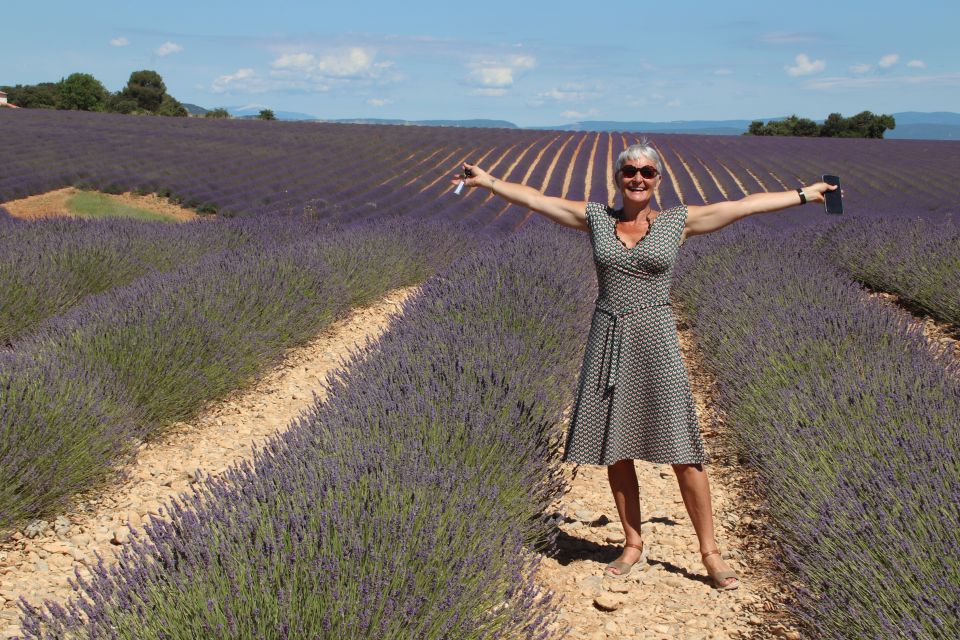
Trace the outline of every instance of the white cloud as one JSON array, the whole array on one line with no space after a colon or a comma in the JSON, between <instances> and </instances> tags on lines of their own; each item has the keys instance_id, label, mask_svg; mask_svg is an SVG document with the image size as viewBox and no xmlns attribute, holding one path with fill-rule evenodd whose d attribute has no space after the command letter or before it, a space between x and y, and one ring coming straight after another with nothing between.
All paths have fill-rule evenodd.
<instances>
[{"instance_id":1,"label":"white cloud","mask_svg":"<svg viewBox=\"0 0 960 640\"><path fill-rule=\"evenodd\" d=\"M795 58L795 65L784 67L789 76L798 76L809 75L820 72L825 68L826 64L824 60L812 60L805 54L798 54Z\"/></svg>"},{"instance_id":2,"label":"white cloud","mask_svg":"<svg viewBox=\"0 0 960 640\"><path fill-rule=\"evenodd\" d=\"M125 37L118 37L110 40L110 45L114 47L121 47L128 46L131 42Z\"/></svg>"},{"instance_id":3,"label":"white cloud","mask_svg":"<svg viewBox=\"0 0 960 640\"><path fill-rule=\"evenodd\" d=\"M853 73L858 74L862 74L870 72L873 68L872 64L859 63L849 67L849 70Z\"/></svg>"},{"instance_id":4,"label":"white cloud","mask_svg":"<svg viewBox=\"0 0 960 640\"><path fill-rule=\"evenodd\" d=\"M215 79L212 84L211 89L214 93L223 93L234 90L241 91L263 91L262 84L254 69L250 68L241 68L233 74L223 75Z\"/></svg>"},{"instance_id":5,"label":"white cloud","mask_svg":"<svg viewBox=\"0 0 960 640\"><path fill-rule=\"evenodd\" d=\"M182 46L171 41L167 41L162 44L154 53L160 57L164 57L175 53L179 53L184 50Z\"/></svg>"},{"instance_id":6,"label":"white cloud","mask_svg":"<svg viewBox=\"0 0 960 640\"><path fill-rule=\"evenodd\" d=\"M470 75L474 82L485 87L509 87L513 85L514 80L513 73L513 69L506 67L487 67L473 70Z\"/></svg>"},{"instance_id":7,"label":"white cloud","mask_svg":"<svg viewBox=\"0 0 960 640\"><path fill-rule=\"evenodd\" d=\"M906 67L914 68L923 69L927 67L926 63L924 61L917 59L908 62Z\"/></svg>"},{"instance_id":8,"label":"white cloud","mask_svg":"<svg viewBox=\"0 0 960 640\"><path fill-rule=\"evenodd\" d=\"M505 94L507 89L512 87L518 75L535 67L537 63L534 57L527 55L510 54L506 56L478 58L469 63L468 67L471 69L467 77L467 84L477 88L471 92L476 95L497 96Z\"/></svg>"},{"instance_id":9,"label":"white cloud","mask_svg":"<svg viewBox=\"0 0 960 640\"><path fill-rule=\"evenodd\" d=\"M393 103L393 100L387 99L371 98L366 101L369 105L377 107L381 107L386 106Z\"/></svg>"},{"instance_id":10,"label":"white cloud","mask_svg":"<svg viewBox=\"0 0 960 640\"><path fill-rule=\"evenodd\" d=\"M308 52L294 52L282 54L272 62L270 73L272 88L280 90L290 89L323 92L352 83L362 84L382 80L386 71L393 66L393 61L378 61L377 51L371 48L353 46L330 50L319 55Z\"/></svg>"},{"instance_id":11,"label":"white cloud","mask_svg":"<svg viewBox=\"0 0 960 640\"><path fill-rule=\"evenodd\" d=\"M311 53L303 52L285 54L274 60L271 66L278 71L285 71L296 72L315 77L319 76L329 78L352 78L375 77L383 70L391 66L393 62L376 62L376 51L362 47L349 47L343 49L332 51L318 57Z\"/></svg>"},{"instance_id":12,"label":"white cloud","mask_svg":"<svg viewBox=\"0 0 960 640\"><path fill-rule=\"evenodd\" d=\"M888 69L892 67L898 63L900 58L899 54L889 54L882 56L878 63L878 66L883 69Z\"/></svg>"},{"instance_id":13,"label":"white cloud","mask_svg":"<svg viewBox=\"0 0 960 640\"><path fill-rule=\"evenodd\" d=\"M721 76L733 75L733 71L727 68L722 68L714 70L714 75Z\"/></svg>"}]
</instances>

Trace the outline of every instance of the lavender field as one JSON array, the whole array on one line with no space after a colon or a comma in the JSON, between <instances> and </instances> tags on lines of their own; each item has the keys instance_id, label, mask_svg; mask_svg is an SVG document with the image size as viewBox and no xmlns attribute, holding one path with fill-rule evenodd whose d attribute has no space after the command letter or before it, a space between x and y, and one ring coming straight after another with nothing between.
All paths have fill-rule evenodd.
<instances>
[{"instance_id":1,"label":"lavender field","mask_svg":"<svg viewBox=\"0 0 960 640\"><path fill-rule=\"evenodd\" d=\"M570 403L595 289L587 236L551 226L480 191L453 197L447 179L463 159L556 196L613 202L612 162L635 134L176 119L25 110L0 112L0 136L14 152L0 169L0 530L64 510L73 494L102 483L139 443L251 378L286 348L307 338L352 306L372 301L394 286L426 282L398 325L364 362L336 381L330 399L246 464L202 485L173 510L173 522L152 524L116 568L102 567L68 607L23 607L27 637L154 638L223 634L232 637L545 637L556 607L529 579L534 549L549 547L556 530L543 511L560 489L557 458L563 409ZM865 288L893 293L914 313L928 313L956 333L960 282L960 144L948 142L657 135L668 175L656 197L660 207L710 202L815 182L822 172L842 175L847 214L830 217L814 204L758 218L685 244L673 297L692 323L745 460L760 473L783 569L794 578L795 612L811 638L957 637L960 633L960 369L950 354L935 353L903 312L878 303ZM2 210L2 202L78 183L103 190L158 193L218 217L171 227L126 221L16 221Z\"/></svg>"}]
</instances>

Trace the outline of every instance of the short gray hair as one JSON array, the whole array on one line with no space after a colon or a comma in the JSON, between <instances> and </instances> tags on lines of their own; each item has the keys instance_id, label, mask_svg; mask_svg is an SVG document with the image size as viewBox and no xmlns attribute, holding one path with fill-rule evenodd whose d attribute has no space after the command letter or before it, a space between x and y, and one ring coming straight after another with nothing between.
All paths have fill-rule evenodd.
<instances>
[{"instance_id":1,"label":"short gray hair","mask_svg":"<svg viewBox=\"0 0 960 640\"><path fill-rule=\"evenodd\" d=\"M616 169L615 173L619 173L621 169L627 161L638 161L641 157L645 157L653 162L657 169L659 174L663 175L664 171L662 161L659 154L655 148L644 138L639 142L628 147L620 153L616 162Z\"/></svg>"}]
</instances>

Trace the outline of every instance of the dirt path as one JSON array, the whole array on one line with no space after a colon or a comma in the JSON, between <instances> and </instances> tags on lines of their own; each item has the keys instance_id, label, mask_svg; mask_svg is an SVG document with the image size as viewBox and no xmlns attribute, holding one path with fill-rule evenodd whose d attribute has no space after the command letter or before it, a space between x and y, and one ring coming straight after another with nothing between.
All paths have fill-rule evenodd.
<instances>
[{"instance_id":1,"label":"dirt path","mask_svg":"<svg viewBox=\"0 0 960 640\"><path fill-rule=\"evenodd\" d=\"M313 404L312 392L324 399L326 373L338 367L355 346L382 334L404 300L416 289L412 287L393 291L375 305L354 311L349 317L331 326L313 341L287 353L283 361L251 387L214 404L189 424L178 424L160 440L142 447L135 462L125 469L126 479L119 478L104 491L79 499L73 511L50 525L48 529L33 539L17 531L12 540L0 544L0 639L19 634L17 600L21 595L35 605L46 599L65 601L71 592L67 580L76 569L86 576L97 552L111 562L129 536L130 527L139 527L145 518L158 515L164 503L171 497L186 491L200 469L207 475L215 475L241 459L251 457L252 445L259 445Z\"/></svg>"},{"instance_id":2,"label":"dirt path","mask_svg":"<svg viewBox=\"0 0 960 640\"><path fill-rule=\"evenodd\" d=\"M73 217L67 205L68 200L81 191L73 187L66 188L7 202L1 204L12 216L27 220L34 220L51 217ZM102 194L124 205L165 215L179 221L195 220L198 216L194 211L172 204L165 198L161 198L155 194L139 195L125 193L120 195Z\"/></svg>"},{"instance_id":3,"label":"dirt path","mask_svg":"<svg viewBox=\"0 0 960 640\"><path fill-rule=\"evenodd\" d=\"M739 465L721 413L717 410L715 383L700 363L690 331L680 330L681 344L711 462L708 466L718 543L728 564L742 576L740 589L719 592L710 586L700 559L697 540L681 499L671 466L637 462L643 517L642 534L650 552L646 565L636 565L629 576L621 580L603 578L603 568L620 554L623 535L607 481L605 467L564 465L571 489L555 508L566 516L561 527L557 556L544 558L539 574L540 582L557 592L561 599L561 626L570 626L569 638L599 640L610 638L669 639L714 639L760 637L800 638L783 609L783 591L770 561L771 550L762 535L765 516L759 498L751 492L755 480ZM607 612L599 607L608 603L616 609Z\"/></svg>"}]
</instances>

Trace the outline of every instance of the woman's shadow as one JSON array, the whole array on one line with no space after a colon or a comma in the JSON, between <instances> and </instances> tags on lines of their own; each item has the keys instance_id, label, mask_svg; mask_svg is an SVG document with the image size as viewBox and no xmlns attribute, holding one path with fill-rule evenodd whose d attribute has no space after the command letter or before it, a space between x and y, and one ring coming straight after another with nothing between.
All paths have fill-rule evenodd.
<instances>
[{"instance_id":1,"label":"woman's shadow","mask_svg":"<svg viewBox=\"0 0 960 640\"><path fill-rule=\"evenodd\" d=\"M553 549L546 554L557 561L560 565L565 567L576 561L590 560L604 565L616 559L622 551L622 546L618 544L599 543L576 536L577 529L569 533L557 527L557 534ZM669 561L657 559L648 555L647 564L652 567L659 566L668 573L709 585L711 584L706 576L694 573ZM643 522L658 523L668 526L675 526L679 523L668 517L654 517ZM638 565L635 569L641 569Z\"/></svg>"}]
</instances>

